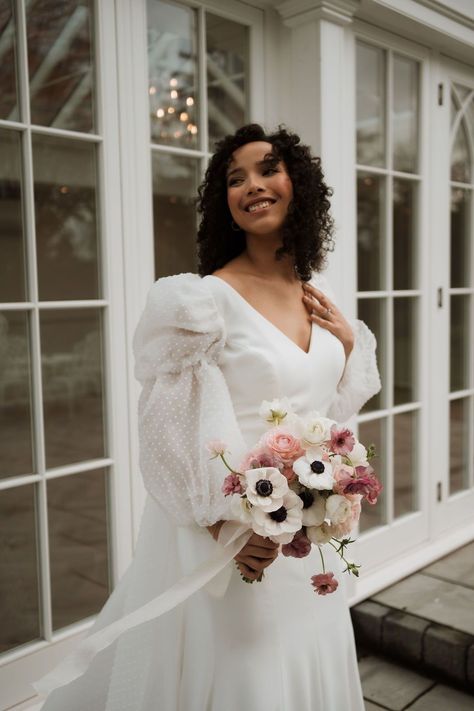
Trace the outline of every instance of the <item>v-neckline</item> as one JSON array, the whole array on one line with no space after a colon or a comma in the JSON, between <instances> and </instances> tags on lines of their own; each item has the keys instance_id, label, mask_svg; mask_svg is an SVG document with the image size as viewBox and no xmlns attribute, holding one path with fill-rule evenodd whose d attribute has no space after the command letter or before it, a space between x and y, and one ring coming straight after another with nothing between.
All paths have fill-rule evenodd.
<instances>
[{"instance_id":1,"label":"v-neckline","mask_svg":"<svg viewBox=\"0 0 474 711\"><path fill-rule=\"evenodd\" d=\"M243 297L233 286L223 279L212 274L206 276L210 276L227 286L230 291L234 293L241 302L264 322L272 328L297 349L301 353L306 356L309 356L311 352L314 338L314 328L315 324L313 321L311 324L310 340L307 352L271 321L267 318Z\"/></svg>"}]
</instances>

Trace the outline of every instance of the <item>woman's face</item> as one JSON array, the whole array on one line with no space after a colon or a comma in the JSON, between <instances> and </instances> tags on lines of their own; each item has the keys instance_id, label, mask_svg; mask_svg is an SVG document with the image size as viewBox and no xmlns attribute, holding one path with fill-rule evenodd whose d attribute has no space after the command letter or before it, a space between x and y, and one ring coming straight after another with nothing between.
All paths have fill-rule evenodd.
<instances>
[{"instance_id":1,"label":"woman's face","mask_svg":"<svg viewBox=\"0 0 474 711\"><path fill-rule=\"evenodd\" d=\"M264 141L254 141L238 148L233 154L227 170L227 199L232 218L246 234L266 235L272 233L279 234L293 196L293 186L284 163L272 154L272 144Z\"/></svg>"}]
</instances>

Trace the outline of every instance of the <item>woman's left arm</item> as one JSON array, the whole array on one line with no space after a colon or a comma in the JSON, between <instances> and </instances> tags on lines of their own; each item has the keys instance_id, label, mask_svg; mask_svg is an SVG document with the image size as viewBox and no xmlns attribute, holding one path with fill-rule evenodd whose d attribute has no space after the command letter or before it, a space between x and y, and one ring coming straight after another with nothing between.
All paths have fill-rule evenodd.
<instances>
[{"instance_id":1,"label":"woman's left arm","mask_svg":"<svg viewBox=\"0 0 474 711\"><path fill-rule=\"evenodd\" d=\"M305 295L303 299L311 320L334 334L342 342L346 356L345 368L338 385L336 394L328 409L327 416L339 422L344 422L359 411L364 403L381 390L380 374L377 365L375 335L361 319L346 319L338 307L333 292L324 276L317 274L318 287L309 283L304 284Z\"/></svg>"}]
</instances>

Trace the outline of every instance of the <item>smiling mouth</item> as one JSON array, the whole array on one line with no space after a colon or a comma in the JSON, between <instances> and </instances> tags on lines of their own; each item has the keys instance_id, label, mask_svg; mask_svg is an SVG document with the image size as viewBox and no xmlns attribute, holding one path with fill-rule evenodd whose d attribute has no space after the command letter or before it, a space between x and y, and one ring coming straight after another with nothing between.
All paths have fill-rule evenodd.
<instances>
[{"instance_id":1,"label":"smiling mouth","mask_svg":"<svg viewBox=\"0 0 474 711\"><path fill-rule=\"evenodd\" d=\"M265 210L272 206L275 203L269 200L262 200L262 201L250 205L246 210L249 213L253 213Z\"/></svg>"}]
</instances>

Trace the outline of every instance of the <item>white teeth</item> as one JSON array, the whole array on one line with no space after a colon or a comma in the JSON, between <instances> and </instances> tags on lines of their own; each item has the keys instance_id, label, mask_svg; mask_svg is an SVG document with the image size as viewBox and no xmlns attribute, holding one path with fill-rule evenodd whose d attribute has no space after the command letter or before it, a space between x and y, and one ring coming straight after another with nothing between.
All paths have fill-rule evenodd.
<instances>
[{"instance_id":1,"label":"white teeth","mask_svg":"<svg viewBox=\"0 0 474 711\"><path fill-rule=\"evenodd\" d=\"M268 207L272 204L270 201L263 201L256 203L249 206L248 211L252 212L258 209L262 209Z\"/></svg>"}]
</instances>

